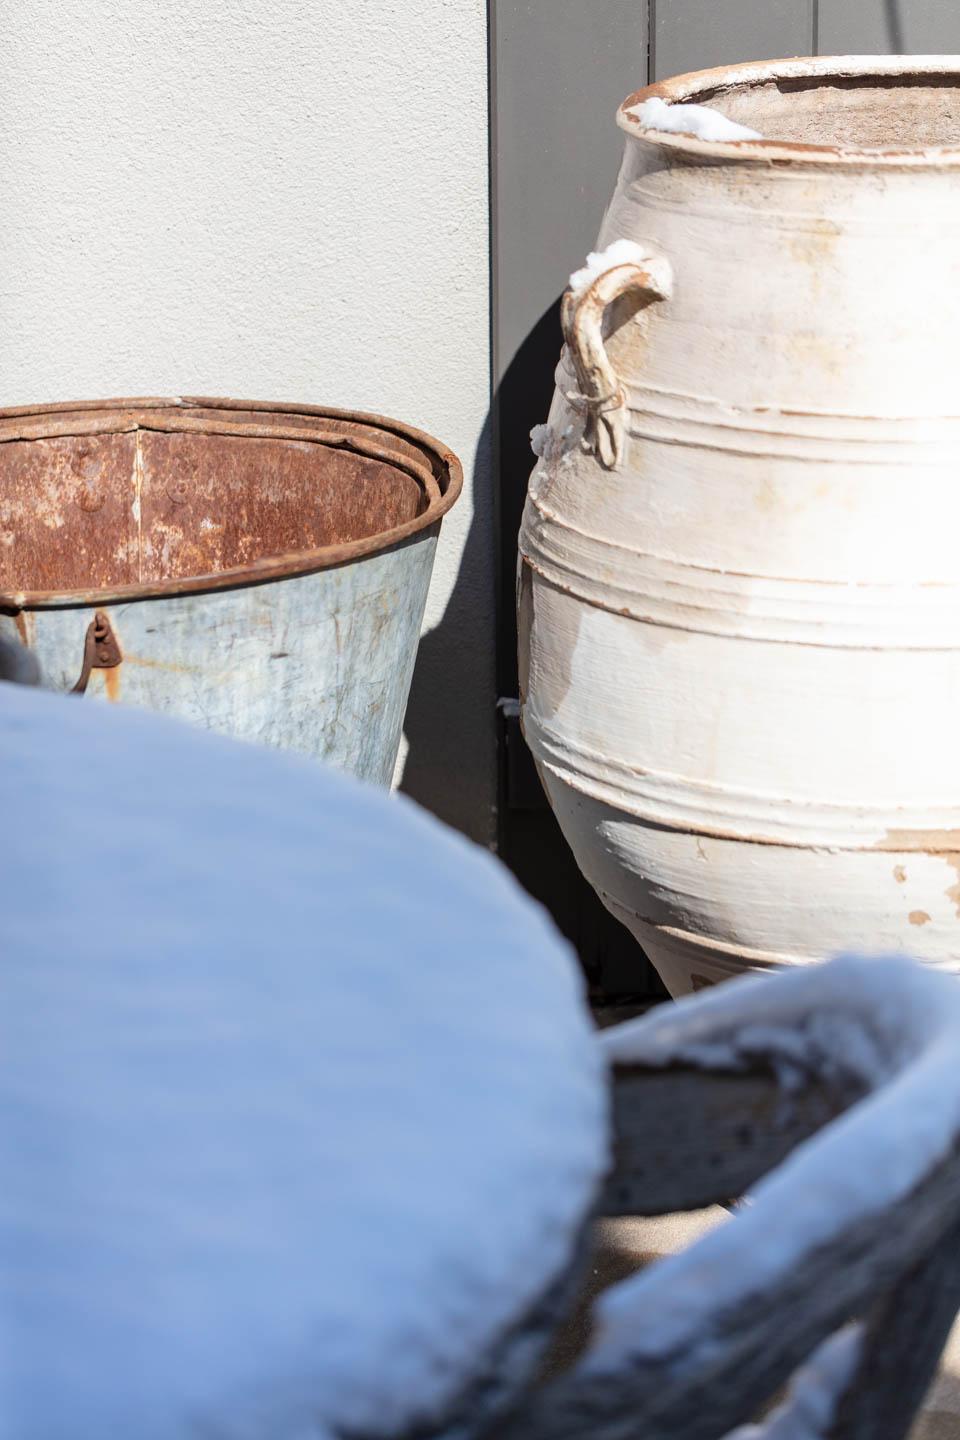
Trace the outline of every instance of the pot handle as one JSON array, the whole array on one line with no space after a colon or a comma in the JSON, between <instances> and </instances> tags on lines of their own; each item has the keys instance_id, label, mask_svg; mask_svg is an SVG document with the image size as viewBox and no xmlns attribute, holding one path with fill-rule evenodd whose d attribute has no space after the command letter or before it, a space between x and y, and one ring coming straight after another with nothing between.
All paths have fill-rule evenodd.
<instances>
[{"instance_id":1,"label":"pot handle","mask_svg":"<svg viewBox=\"0 0 960 1440\"><path fill-rule=\"evenodd\" d=\"M626 401L622 386L605 350L602 327L605 311L613 301L628 293L637 293L646 304L670 298L673 286L673 272L669 261L656 251L642 247L647 252L644 259L613 265L580 291L567 290L563 296L561 318L564 337L572 358L580 393L566 396L572 405L585 413L584 443L606 469L617 470L622 466L626 425Z\"/></svg>"}]
</instances>

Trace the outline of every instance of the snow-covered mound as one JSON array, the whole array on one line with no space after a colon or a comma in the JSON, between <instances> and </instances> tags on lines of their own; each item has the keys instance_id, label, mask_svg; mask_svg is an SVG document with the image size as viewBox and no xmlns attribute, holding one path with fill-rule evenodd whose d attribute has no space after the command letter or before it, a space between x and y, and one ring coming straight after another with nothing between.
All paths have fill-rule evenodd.
<instances>
[{"instance_id":1,"label":"snow-covered mound","mask_svg":"<svg viewBox=\"0 0 960 1440\"><path fill-rule=\"evenodd\" d=\"M0 805L5 835L0 911L0 1435L14 1439L297 1440L337 1433L389 1433L432 1423L468 1385L491 1348L564 1270L605 1160L605 1086L571 953L498 863L415 808L303 760L235 743L134 710L0 684Z\"/></svg>"}]
</instances>

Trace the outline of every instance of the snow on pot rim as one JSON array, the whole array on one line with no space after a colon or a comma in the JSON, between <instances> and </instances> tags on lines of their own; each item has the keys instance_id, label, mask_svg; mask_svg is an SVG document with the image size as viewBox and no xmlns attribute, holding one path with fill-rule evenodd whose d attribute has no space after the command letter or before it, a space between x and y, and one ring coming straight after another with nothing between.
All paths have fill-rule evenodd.
<instances>
[{"instance_id":1,"label":"snow on pot rim","mask_svg":"<svg viewBox=\"0 0 960 1440\"><path fill-rule=\"evenodd\" d=\"M798 164L867 167L938 169L960 167L960 128L950 131L951 144L924 142L898 145L855 143L855 136L846 139L842 128L831 142L774 137L780 123L786 132L795 127L803 104L797 97L816 94L819 103L825 89L832 87L840 94L866 89L871 80L886 93L897 87L930 90L954 88L960 97L960 55L896 56L868 55L792 58L727 65L686 73L646 86L627 97L617 111L617 123L626 134L673 154L707 162L716 159L756 165ZM766 139L704 140L692 134L670 132L644 126L634 112L649 99L660 99L669 104L707 104L731 120L758 130ZM763 96L774 99L774 107L756 103ZM889 118L889 103L877 110Z\"/></svg>"},{"instance_id":2,"label":"snow on pot rim","mask_svg":"<svg viewBox=\"0 0 960 1440\"><path fill-rule=\"evenodd\" d=\"M386 523L376 523L377 498L369 497L366 522L352 521L353 532L319 544L264 546L263 553L236 558L240 563L190 565L185 555L173 574L162 573L169 565L161 559L152 574L144 575L141 552L137 579L122 576L131 559L106 562L115 572L82 584L16 584L0 563L0 609L8 612L225 590L267 580L312 573L383 552L437 526L461 493L463 475L459 459L440 441L415 427L374 413L333 407L193 396L125 398L0 408L0 459L7 443L77 440L83 470L82 445L99 437L134 435L131 514L137 528L136 545L143 540L141 434L272 442L291 451L312 445L339 464L347 455L406 477L407 497L383 507ZM0 464L0 513L0 542L8 525L14 552L19 530L38 509L33 492L24 496L24 512L18 516L15 498L4 497ZM108 499L97 476L89 486L82 475L72 476L79 509L96 513ZM185 477L171 473L165 499L178 506L194 499ZM192 539L216 524L207 516L191 517ZM40 523L50 531L62 527L62 517L52 513ZM186 469L195 480L198 466L191 459Z\"/></svg>"}]
</instances>

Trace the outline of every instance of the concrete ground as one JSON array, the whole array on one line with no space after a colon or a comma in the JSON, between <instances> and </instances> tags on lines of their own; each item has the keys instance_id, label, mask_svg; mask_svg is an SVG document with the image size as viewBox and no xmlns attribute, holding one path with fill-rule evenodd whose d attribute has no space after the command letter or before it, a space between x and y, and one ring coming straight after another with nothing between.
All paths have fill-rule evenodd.
<instances>
[{"instance_id":1,"label":"concrete ground","mask_svg":"<svg viewBox=\"0 0 960 1440\"><path fill-rule=\"evenodd\" d=\"M730 1218L719 1206L688 1215L646 1219L609 1219L598 1222L590 1273L582 1302L571 1322L557 1339L548 1362L549 1373L555 1373L572 1363L586 1343L588 1309L593 1298L609 1285L636 1272L656 1259L684 1247L715 1225ZM939 1373L913 1431L912 1440L960 1440L960 1324L958 1320L943 1357Z\"/></svg>"}]
</instances>

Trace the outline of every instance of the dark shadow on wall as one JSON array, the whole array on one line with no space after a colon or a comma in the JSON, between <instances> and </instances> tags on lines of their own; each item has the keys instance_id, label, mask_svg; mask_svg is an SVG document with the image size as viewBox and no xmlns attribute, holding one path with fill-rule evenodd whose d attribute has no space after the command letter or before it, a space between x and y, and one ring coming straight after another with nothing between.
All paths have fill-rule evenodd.
<instances>
[{"instance_id":1,"label":"dark shadow on wall","mask_svg":"<svg viewBox=\"0 0 960 1440\"><path fill-rule=\"evenodd\" d=\"M488 768L478 777L462 757L478 755L477 733L459 746L457 728L463 724L461 695L476 688L478 616L488 612L491 558L496 557L496 691L489 696L489 712L476 718L481 737L487 734L497 696L517 697L517 637L514 593L517 539L531 466L530 428L547 418L561 343L558 297L527 335L498 386L474 456L477 503L456 583L440 624L422 640L413 682L405 729L409 750L400 788L446 821L464 828L464 815L482 825L488 814ZM499 854L527 891L545 906L577 949L595 996L658 998L664 993L653 970L629 933L607 912L581 874L548 805L516 719L497 714L497 806L495 839ZM478 657L485 666L495 657ZM474 839L489 838L475 829ZM436 736L444 736L439 752Z\"/></svg>"},{"instance_id":2,"label":"dark shadow on wall","mask_svg":"<svg viewBox=\"0 0 960 1440\"><path fill-rule=\"evenodd\" d=\"M562 345L560 321L560 297L556 298L529 332L506 369L495 392L492 411L495 433L494 463L498 484L498 634L497 641L499 694L507 696L518 695L515 595L516 547L529 477L534 464L529 432L534 425L546 421L554 387L554 375Z\"/></svg>"},{"instance_id":3,"label":"dark shadow on wall","mask_svg":"<svg viewBox=\"0 0 960 1440\"><path fill-rule=\"evenodd\" d=\"M465 486L472 482L475 507L453 590L439 624L421 638L404 726L408 750L399 789L440 818L482 844L493 845L495 838L494 798L490 790L490 777L497 765L491 723L497 699L493 687L493 655L478 653L478 637L490 633L486 620L493 606L490 577L490 556L495 543L492 467L492 418L488 412L470 465L464 456ZM491 675L491 692L482 697L483 712L464 720L463 695L476 693L478 667Z\"/></svg>"}]
</instances>

